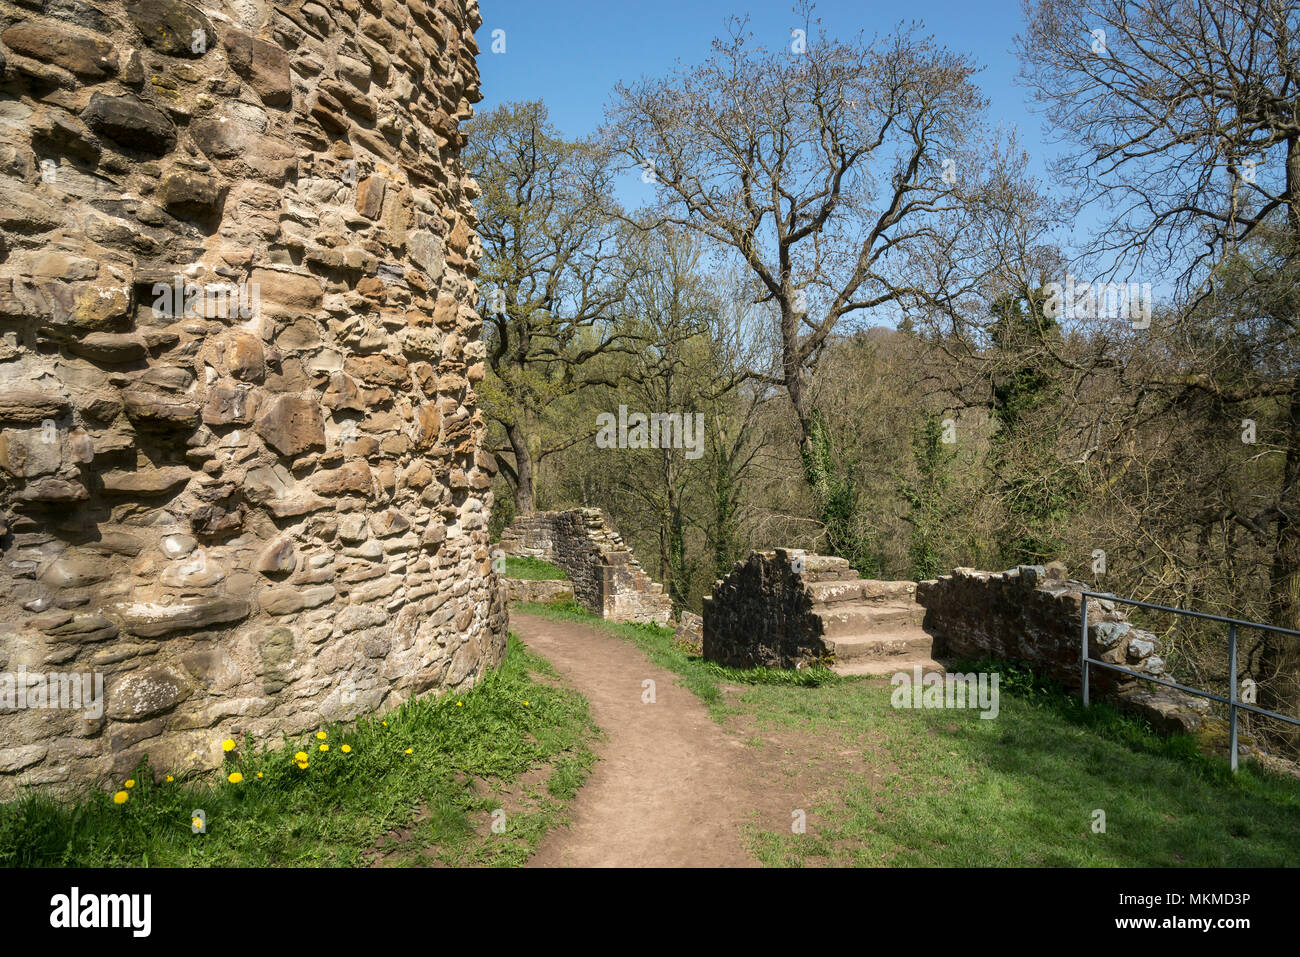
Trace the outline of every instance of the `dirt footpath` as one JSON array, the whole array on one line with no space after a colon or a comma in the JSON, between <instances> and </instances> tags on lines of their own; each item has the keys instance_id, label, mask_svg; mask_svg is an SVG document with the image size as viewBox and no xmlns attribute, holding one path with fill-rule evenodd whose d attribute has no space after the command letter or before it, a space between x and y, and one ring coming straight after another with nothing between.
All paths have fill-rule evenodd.
<instances>
[{"instance_id":1,"label":"dirt footpath","mask_svg":"<svg viewBox=\"0 0 1300 957\"><path fill-rule=\"evenodd\" d=\"M739 825L752 819L762 800L745 745L710 719L704 703L677 684L677 675L651 664L636 646L593 627L514 613L510 619L511 630L534 651L551 662L564 679L589 699L592 716L607 737L594 745L600 761L570 807L572 826L551 831L527 865L607 867L757 866L758 862L743 847ZM654 681L655 703L643 703L646 679Z\"/></svg>"}]
</instances>

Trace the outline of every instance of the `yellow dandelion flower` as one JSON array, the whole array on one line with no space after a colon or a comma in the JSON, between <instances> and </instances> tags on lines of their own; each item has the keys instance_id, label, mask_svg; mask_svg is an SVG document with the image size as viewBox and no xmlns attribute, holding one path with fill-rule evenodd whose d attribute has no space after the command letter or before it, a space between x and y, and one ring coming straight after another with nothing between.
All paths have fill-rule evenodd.
<instances>
[{"instance_id":1,"label":"yellow dandelion flower","mask_svg":"<svg viewBox=\"0 0 1300 957\"><path fill-rule=\"evenodd\" d=\"M263 772L258 772L257 771L256 776L259 780L263 778Z\"/></svg>"},{"instance_id":2,"label":"yellow dandelion flower","mask_svg":"<svg viewBox=\"0 0 1300 957\"><path fill-rule=\"evenodd\" d=\"M236 746L234 739L227 739L221 743L223 751L228 752L233 751Z\"/></svg>"},{"instance_id":3,"label":"yellow dandelion flower","mask_svg":"<svg viewBox=\"0 0 1300 957\"><path fill-rule=\"evenodd\" d=\"M244 776L239 772L232 772L228 777L228 781L233 784L238 784L242 782Z\"/></svg>"},{"instance_id":4,"label":"yellow dandelion flower","mask_svg":"<svg viewBox=\"0 0 1300 957\"><path fill-rule=\"evenodd\" d=\"M457 707L459 707L463 706L463 702L462 701L458 701L457 703Z\"/></svg>"},{"instance_id":5,"label":"yellow dandelion flower","mask_svg":"<svg viewBox=\"0 0 1300 957\"><path fill-rule=\"evenodd\" d=\"M350 745L345 744L341 746L341 751L344 753L350 753L352 749L351 749Z\"/></svg>"},{"instance_id":6,"label":"yellow dandelion flower","mask_svg":"<svg viewBox=\"0 0 1300 957\"><path fill-rule=\"evenodd\" d=\"M389 726L388 725L388 722L386 721L382 721L382 725L385 727Z\"/></svg>"},{"instance_id":7,"label":"yellow dandelion flower","mask_svg":"<svg viewBox=\"0 0 1300 957\"><path fill-rule=\"evenodd\" d=\"M168 775L165 779L167 783L170 783L174 781L174 777L172 775Z\"/></svg>"},{"instance_id":8,"label":"yellow dandelion flower","mask_svg":"<svg viewBox=\"0 0 1300 957\"><path fill-rule=\"evenodd\" d=\"M191 822L192 828L197 830L203 828L205 824L204 820L198 817L194 817Z\"/></svg>"},{"instance_id":9,"label":"yellow dandelion flower","mask_svg":"<svg viewBox=\"0 0 1300 957\"><path fill-rule=\"evenodd\" d=\"M124 782L124 786L128 789L130 789L134 787L136 783L134 779L130 779Z\"/></svg>"},{"instance_id":10,"label":"yellow dandelion flower","mask_svg":"<svg viewBox=\"0 0 1300 957\"><path fill-rule=\"evenodd\" d=\"M327 733L323 731L319 731L316 735L317 739L323 740L327 737Z\"/></svg>"},{"instance_id":11,"label":"yellow dandelion flower","mask_svg":"<svg viewBox=\"0 0 1300 957\"><path fill-rule=\"evenodd\" d=\"M526 700L523 702L524 706L529 706L530 704L531 703L527 700Z\"/></svg>"},{"instance_id":12,"label":"yellow dandelion flower","mask_svg":"<svg viewBox=\"0 0 1300 957\"><path fill-rule=\"evenodd\" d=\"M128 799L128 793L125 791L119 791L114 794L113 799L114 803L120 805L125 803Z\"/></svg>"},{"instance_id":13,"label":"yellow dandelion flower","mask_svg":"<svg viewBox=\"0 0 1300 957\"><path fill-rule=\"evenodd\" d=\"M413 753L413 749L411 748L407 748L404 753L409 755Z\"/></svg>"},{"instance_id":14,"label":"yellow dandelion flower","mask_svg":"<svg viewBox=\"0 0 1300 957\"><path fill-rule=\"evenodd\" d=\"M294 755L294 760L298 762L305 762L308 760L308 756L304 751L299 751Z\"/></svg>"},{"instance_id":15,"label":"yellow dandelion flower","mask_svg":"<svg viewBox=\"0 0 1300 957\"><path fill-rule=\"evenodd\" d=\"M328 752L330 747L328 744L321 744L318 749L322 752Z\"/></svg>"},{"instance_id":16,"label":"yellow dandelion flower","mask_svg":"<svg viewBox=\"0 0 1300 957\"><path fill-rule=\"evenodd\" d=\"M298 767L301 769L306 769L308 766L308 762L304 760L296 762Z\"/></svg>"}]
</instances>

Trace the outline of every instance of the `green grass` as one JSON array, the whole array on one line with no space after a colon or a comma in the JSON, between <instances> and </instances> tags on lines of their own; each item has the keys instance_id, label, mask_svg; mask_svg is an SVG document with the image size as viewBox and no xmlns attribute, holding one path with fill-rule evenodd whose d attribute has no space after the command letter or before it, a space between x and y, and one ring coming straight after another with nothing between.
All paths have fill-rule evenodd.
<instances>
[{"instance_id":1,"label":"green grass","mask_svg":"<svg viewBox=\"0 0 1300 957\"><path fill-rule=\"evenodd\" d=\"M1085 711L1077 700L1018 665L992 662L954 664L954 670L999 672L1000 710L997 719L982 719L976 710L893 709L889 681L800 672L755 673L722 668L675 649L665 628L605 623L575 606L518 606L520 611L595 624L632 641L708 704L716 721L739 728L749 748L784 747L783 769L791 781L809 786L808 832L801 835L747 826L749 845L765 865L782 866L1293 866L1300 841L1300 782L1247 764L1234 779L1225 759L1202 755L1189 737L1159 737L1143 722L1100 703ZM1105 811L1105 833L1093 832L1096 810ZM740 694L725 698L720 684L745 685Z\"/></svg>"},{"instance_id":2,"label":"green grass","mask_svg":"<svg viewBox=\"0 0 1300 957\"><path fill-rule=\"evenodd\" d=\"M505 576L509 578L527 580L568 580L568 575L564 570L553 564L544 560L533 557L505 556Z\"/></svg>"},{"instance_id":3,"label":"green grass","mask_svg":"<svg viewBox=\"0 0 1300 957\"><path fill-rule=\"evenodd\" d=\"M126 804L115 805L109 793L89 790L61 802L35 792L0 807L0 866L364 866L383 836L383 864L517 865L524 861L547 831L564 819L564 809L586 776L595 758L588 745L598 733L578 693L534 680L533 674L556 676L547 662L529 654L512 635L504 664L467 692L411 700L389 714L326 727L324 742L311 735L269 750L242 741L220 775L153 783L147 768L140 768ZM193 834L190 817L197 808L207 813L207 833ZM491 832L492 811L507 805L504 834ZM310 756L307 769L299 769L292 756L301 749ZM224 777L235 770L243 774L243 783L231 784Z\"/></svg>"}]
</instances>

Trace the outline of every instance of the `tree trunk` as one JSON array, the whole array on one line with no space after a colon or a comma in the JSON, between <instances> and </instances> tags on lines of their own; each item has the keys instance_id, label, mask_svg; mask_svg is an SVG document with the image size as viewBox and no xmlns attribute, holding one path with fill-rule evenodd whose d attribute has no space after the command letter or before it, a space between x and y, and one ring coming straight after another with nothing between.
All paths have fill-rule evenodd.
<instances>
[{"instance_id":1,"label":"tree trunk","mask_svg":"<svg viewBox=\"0 0 1300 957\"><path fill-rule=\"evenodd\" d=\"M715 451L713 500L714 510L713 558L714 576L718 578L726 577L737 559L735 542L738 536L736 526L736 484L728 460L724 435L718 425L718 443Z\"/></svg>"},{"instance_id":2,"label":"tree trunk","mask_svg":"<svg viewBox=\"0 0 1300 957\"><path fill-rule=\"evenodd\" d=\"M687 591L688 587L685 548L685 531L680 499L675 490L670 490L669 511L669 539L670 565L672 569L671 582L667 589L675 614L687 607L688 596Z\"/></svg>"},{"instance_id":3,"label":"tree trunk","mask_svg":"<svg viewBox=\"0 0 1300 957\"><path fill-rule=\"evenodd\" d=\"M506 434L514 457L517 482L514 492L517 517L526 517L535 511L534 496L534 473L533 462L525 431L519 424L517 415L515 420L506 426Z\"/></svg>"},{"instance_id":4,"label":"tree trunk","mask_svg":"<svg viewBox=\"0 0 1300 957\"><path fill-rule=\"evenodd\" d=\"M781 320L783 348L782 378L800 429L800 449L805 458L813 452L813 425L807 397L804 391L803 364L798 347L798 317L790 307L783 307Z\"/></svg>"}]
</instances>

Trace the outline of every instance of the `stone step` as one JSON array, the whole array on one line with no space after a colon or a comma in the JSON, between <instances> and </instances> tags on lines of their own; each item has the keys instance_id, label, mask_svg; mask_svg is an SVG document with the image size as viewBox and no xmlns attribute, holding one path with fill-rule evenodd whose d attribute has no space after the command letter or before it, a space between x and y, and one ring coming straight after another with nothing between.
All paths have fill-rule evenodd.
<instances>
[{"instance_id":1,"label":"stone step","mask_svg":"<svg viewBox=\"0 0 1300 957\"><path fill-rule=\"evenodd\" d=\"M801 576L804 583L838 582L845 582L858 580L857 573L851 569L840 569L833 568L814 571L808 570Z\"/></svg>"},{"instance_id":2,"label":"stone step","mask_svg":"<svg viewBox=\"0 0 1300 957\"><path fill-rule=\"evenodd\" d=\"M828 637L910 628L919 628L924 618L924 608L916 603L889 602L881 603L856 601L835 603L814 610L822 624L822 634Z\"/></svg>"},{"instance_id":3,"label":"stone step","mask_svg":"<svg viewBox=\"0 0 1300 957\"><path fill-rule=\"evenodd\" d=\"M815 606L850 601L861 601L866 597L864 590L865 581L858 579L837 579L808 581L805 575L805 590L812 600Z\"/></svg>"},{"instance_id":4,"label":"stone step","mask_svg":"<svg viewBox=\"0 0 1300 957\"><path fill-rule=\"evenodd\" d=\"M910 603L915 601L916 583L909 581L889 581L849 578L805 581L805 589L816 604L827 604L848 601L896 602Z\"/></svg>"},{"instance_id":5,"label":"stone step","mask_svg":"<svg viewBox=\"0 0 1300 957\"><path fill-rule=\"evenodd\" d=\"M895 656L887 658L863 658L851 659L845 662L836 662L832 669L835 673L844 676L891 676L899 672L913 673L915 667L921 667L923 674L946 672L944 666L927 655Z\"/></svg>"},{"instance_id":6,"label":"stone step","mask_svg":"<svg viewBox=\"0 0 1300 957\"><path fill-rule=\"evenodd\" d=\"M847 560L832 556L804 555L804 571L801 577L806 582L846 581L858 579L857 572L851 568Z\"/></svg>"},{"instance_id":7,"label":"stone step","mask_svg":"<svg viewBox=\"0 0 1300 957\"><path fill-rule=\"evenodd\" d=\"M919 628L902 628L897 630L850 634L824 639L827 649L834 654L837 662L866 658L900 660L904 657L929 656L933 649L933 637Z\"/></svg>"},{"instance_id":8,"label":"stone step","mask_svg":"<svg viewBox=\"0 0 1300 957\"><path fill-rule=\"evenodd\" d=\"M870 600L884 600L906 602L915 602L917 585L911 581L862 580L862 587L863 597Z\"/></svg>"}]
</instances>

